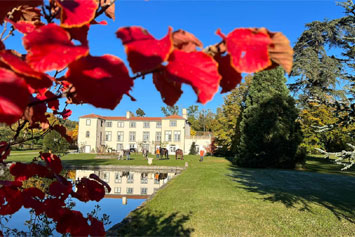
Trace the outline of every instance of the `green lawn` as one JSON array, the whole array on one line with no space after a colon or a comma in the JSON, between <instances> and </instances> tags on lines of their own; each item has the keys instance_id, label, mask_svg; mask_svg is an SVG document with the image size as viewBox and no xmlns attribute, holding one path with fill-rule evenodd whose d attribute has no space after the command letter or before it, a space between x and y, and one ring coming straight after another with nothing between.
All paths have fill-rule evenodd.
<instances>
[{"instance_id":1,"label":"green lawn","mask_svg":"<svg viewBox=\"0 0 355 237\"><path fill-rule=\"evenodd\" d=\"M131 160L117 160L116 158L112 159L97 159L95 154L90 154L80 153L78 154L68 154L62 157L61 157L63 165L93 165L91 166L100 165L148 165L147 160L143 158L142 154L131 154ZM8 161L31 162L34 157L38 156L39 151L15 151L10 153L10 155L7 160ZM171 156L169 160L161 160L153 159L153 165L160 166L185 166L185 160L175 160L175 157ZM155 157L153 154L148 157ZM195 159L199 159L198 157Z\"/></svg>"},{"instance_id":2,"label":"green lawn","mask_svg":"<svg viewBox=\"0 0 355 237\"><path fill-rule=\"evenodd\" d=\"M130 214L130 220L115 226L109 231L108 235L147 236L287 236L355 236L355 183L354 170L348 175L340 175L339 166L335 171L335 164L323 163L319 160L311 160L304 169L325 172L326 168L331 168L330 173L337 173L338 175L313 172L269 169L249 169L234 167L226 160L222 158L207 157L205 161L201 163L197 161L196 157L185 157L189 162L189 168L171 181L141 208Z\"/></svg>"},{"instance_id":3,"label":"green lawn","mask_svg":"<svg viewBox=\"0 0 355 237\"><path fill-rule=\"evenodd\" d=\"M164 165L183 166L187 160L189 164L188 169L171 181L141 208L130 214L131 222L125 222L114 227L109 233L110 235L147 236L169 236L173 235L186 236L190 235L195 236L353 236L355 228L355 168L345 172L339 170L343 167L336 165L322 158L310 157L302 170L252 169L245 169L232 166L230 162L223 158L208 157L201 163L198 156L186 156L184 161L174 159L154 161L154 165ZM133 155L133 160L96 159L94 154L69 154L61 158L64 164L81 165L146 165L147 161L140 155ZM29 162L38 152L12 152L8 160Z\"/></svg>"}]
</instances>

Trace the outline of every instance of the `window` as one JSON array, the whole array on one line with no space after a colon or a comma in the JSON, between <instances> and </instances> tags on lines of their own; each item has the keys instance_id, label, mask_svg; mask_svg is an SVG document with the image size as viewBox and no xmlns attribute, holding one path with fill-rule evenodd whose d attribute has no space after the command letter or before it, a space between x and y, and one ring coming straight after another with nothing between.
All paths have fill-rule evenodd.
<instances>
[{"instance_id":1,"label":"window","mask_svg":"<svg viewBox=\"0 0 355 237\"><path fill-rule=\"evenodd\" d=\"M120 194L121 192L121 187L115 187L114 189L114 193Z\"/></svg>"},{"instance_id":2,"label":"window","mask_svg":"<svg viewBox=\"0 0 355 237\"><path fill-rule=\"evenodd\" d=\"M86 125L89 126L91 125L91 119L86 119Z\"/></svg>"},{"instance_id":3,"label":"window","mask_svg":"<svg viewBox=\"0 0 355 237\"><path fill-rule=\"evenodd\" d=\"M101 127L103 127L104 121L102 120L100 120L101 124L100 123Z\"/></svg>"},{"instance_id":4,"label":"window","mask_svg":"<svg viewBox=\"0 0 355 237\"><path fill-rule=\"evenodd\" d=\"M143 124L143 128L150 128L150 123L148 122L144 122Z\"/></svg>"},{"instance_id":5,"label":"window","mask_svg":"<svg viewBox=\"0 0 355 237\"><path fill-rule=\"evenodd\" d=\"M129 125L130 128L135 128L136 126L136 122L130 122Z\"/></svg>"},{"instance_id":6,"label":"window","mask_svg":"<svg viewBox=\"0 0 355 237\"><path fill-rule=\"evenodd\" d=\"M136 132L129 132L129 141L135 141L136 139Z\"/></svg>"},{"instance_id":7,"label":"window","mask_svg":"<svg viewBox=\"0 0 355 237\"><path fill-rule=\"evenodd\" d=\"M141 188L141 195L147 195L147 188Z\"/></svg>"},{"instance_id":8,"label":"window","mask_svg":"<svg viewBox=\"0 0 355 237\"><path fill-rule=\"evenodd\" d=\"M170 120L170 127L176 127L177 125L177 121L175 120Z\"/></svg>"},{"instance_id":9,"label":"window","mask_svg":"<svg viewBox=\"0 0 355 237\"><path fill-rule=\"evenodd\" d=\"M146 173L142 173L141 178L141 184L147 184L148 182L148 177Z\"/></svg>"},{"instance_id":10,"label":"window","mask_svg":"<svg viewBox=\"0 0 355 237\"><path fill-rule=\"evenodd\" d=\"M111 131L107 131L106 133L105 131L105 141L111 141L112 139L112 132Z\"/></svg>"},{"instance_id":11,"label":"window","mask_svg":"<svg viewBox=\"0 0 355 237\"><path fill-rule=\"evenodd\" d=\"M124 132L122 131L118 131L117 134L117 141L122 142L124 141Z\"/></svg>"},{"instance_id":12,"label":"window","mask_svg":"<svg viewBox=\"0 0 355 237\"><path fill-rule=\"evenodd\" d=\"M103 179L105 182L109 182L109 174L111 173L107 172L103 172Z\"/></svg>"},{"instance_id":13,"label":"window","mask_svg":"<svg viewBox=\"0 0 355 237\"><path fill-rule=\"evenodd\" d=\"M174 153L176 150L176 146L175 145L171 145L170 148L170 152Z\"/></svg>"},{"instance_id":14,"label":"window","mask_svg":"<svg viewBox=\"0 0 355 237\"><path fill-rule=\"evenodd\" d=\"M156 141L161 141L161 132L156 132Z\"/></svg>"},{"instance_id":15,"label":"window","mask_svg":"<svg viewBox=\"0 0 355 237\"><path fill-rule=\"evenodd\" d=\"M119 151L123 150L123 144L122 143L118 143L117 146L117 151Z\"/></svg>"},{"instance_id":16,"label":"window","mask_svg":"<svg viewBox=\"0 0 355 237\"><path fill-rule=\"evenodd\" d=\"M90 131L86 131L86 137L89 138L90 136Z\"/></svg>"},{"instance_id":17,"label":"window","mask_svg":"<svg viewBox=\"0 0 355 237\"><path fill-rule=\"evenodd\" d=\"M117 127L122 128L124 127L124 122L122 121L118 121L117 123Z\"/></svg>"},{"instance_id":18,"label":"window","mask_svg":"<svg viewBox=\"0 0 355 237\"><path fill-rule=\"evenodd\" d=\"M172 141L172 132L170 131L165 131L165 141L169 142Z\"/></svg>"},{"instance_id":19,"label":"window","mask_svg":"<svg viewBox=\"0 0 355 237\"><path fill-rule=\"evenodd\" d=\"M156 128L161 128L162 126L162 122L160 121L158 121L156 125Z\"/></svg>"},{"instance_id":20,"label":"window","mask_svg":"<svg viewBox=\"0 0 355 237\"><path fill-rule=\"evenodd\" d=\"M128 177L127 178L127 183L133 183L134 181L134 174L133 173L129 173Z\"/></svg>"},{"instance_id":21,"label":"window","mask_svg":"<svg viewBox=\"0 0 355 237\"><path fill-rule=\"evenodd\" d=\"M115 183L121 183L122 181L121 175L120 172L115 172Z\"/></svg>"},{"instance_id":22,"label":"window","mask_svg":"<svg viewBox=\"0 0 355 237\"><path fill-rule=\"evenodd\" d=\"M129 148L135 148L135 144L134 143L130 143L129 146Z\"/></svg>"},{"instance_id":23,"label":"window","mask_svg":"<svg viewBox=\"0 0 355 237\"><path fill-rule=\"evenodd\" d=\"M181 137L181 132L179 131L174 131L174 141L179 142Z\"/></svg>"},{"instance_id":24,"label":"window","mask_svg":"<svg viewBox=\"0 0 355 237\"><path fill-rule=\"evenodd\" d=\"M149 141L149 139L150 133L148 132L143 132L143 140L144 142Z\"/></svg>"},{"instance_id":25,"label":"window","mask_svg":"<svg viewBox=\"0 0 355 237\"><path fill-rule=\"evenodd\" d=\"M112 127L112 122L110 121L111 122L106 122L106 127Z\"/></svg>"},{"instance_id":26,"label":"window","mask_svg":"<svg viewBox=\"0 0 355 237\"><path fill-rule=\"evenodd\" d=\"M127 194L133 194L133 188L127 188Z\"/></svg>"}]
</instances>

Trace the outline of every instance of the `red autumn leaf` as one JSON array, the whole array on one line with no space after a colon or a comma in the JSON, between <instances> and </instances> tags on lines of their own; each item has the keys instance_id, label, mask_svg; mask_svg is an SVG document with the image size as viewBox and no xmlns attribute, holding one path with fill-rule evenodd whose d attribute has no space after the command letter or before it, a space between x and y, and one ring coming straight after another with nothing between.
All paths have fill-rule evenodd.
<instances>
[{"instance_id":1,"label":"red autumn leaf","mask_svg":"<svg viewBox=\"0 0 355 237\"><path fill-rule=\"evenodd\" d=\"M22 182L18 181L14 181L0 180L0 184L3 186L12 187L20 187L22 186Z\"/></svg>"},{"instance_id":2,"label":"red autumn leaf","mask_svg":"<svg viewBox=\"0 0 355 237\"><path fill-rule=\"evenodd\" d=\"M23 79L18 76L13 72L3 68L0 68L0 122L6 123L6 124L10 125L20 119L28 103L30 98L30 94L28 90L27 85Z\"/></svg>"},{"instance_id":3,"label":"red autumn leaf","mask_svg":"<svg viewBox=\"0 0 355 237\"><path fill-rule=\"evenodd\" d=\"M51 128L54 128L52 129L58 132L58 133L70 143L72 142L72 138L66 133L66 128L64 126L60 125L55 125Z\"/></svg>"},{"instance_id":4,"label":"red autumn leaf","mask_svg":"<svg viewBox=\"0 0 355 237\"><path fill-rule=\"evenodd\" d=\"M90 228L87 222L87 219L83 217L83 215L78 211L69 210L63 215L61 217L58 221L56 228L57 231L62 234L69 233L73 236L88 236L90 233Z\"/></svg>"},{"instance_id":5,"label":"red autumn leaf","mask_svg":"<svg viewBox=\"0 0 355 237\"><path fill-rule=\"evenodd\" d=\"M65 205L64 199L60 199L57 198L53 199L47 199L44 201L45 213L47 216L47 217L51 218L56 221L58 221L65 212L70 211L66 208L63 208Z\"/></svg>"},{"instance_id":6,"label":"red autumn leaf","mask_svg":"<svg viewBox=\"0 0 355 237\"><path fill-rule=\"evenodd\" d=\"M288 74L290 73L292 69L293 59L293 50L288 39L282 33L278 32L275 33L269 32L268 33L271 38L272 43L270 44L268 49L271 60L279 65L284 68L284 69Z\"/></svg>"},{"instance_id":7,"label":"red autumn leaf","mask_svg":"<svg viewBox=\"0 0 355 237\"><path fill-rule=\"evenodd\" d=\"M46 115L47 108L45 104L46 103L38 103L40 100L37 98L33 98L32 96L30 104L31 103L36 103L27 107L24 113L24 119L28 120L31 126L32 126L36 123L39 122L42 128L45 129L49 127L49 123L47 117L50 115Z\"/></svg>"},{"instance_id":8,"label":"red autumn leaf","mask_svg":"<svg viewBox=\"0 0 355 237\"><path fill-rule=\"evenodd\" d=\"M103 7L107 5L108 4L112 5L105 10L105 15L113 20L115 20L115 3L111 3L113 2L110 0L95 0L97 1L101 1L101 6Z\"/></svg>"},{"instance_id":9,"label":"red autumn leaf","mask_svg":"<svg viewBox=\"0 0 355 237\"><path fill-rule=\"evenodd\" d=\"M9 22L10 22L13 26L15 29L24 34L25 34L29 33L33 31L40 26L44 25L43 24L42 22L36 22L20 21L15 22L11 20L7 19L5 20Z\"/></svg>"},{"instance_id":10,"label":"red autumn leaf","mask_svg":"<svg viewBox=\"0 0 355 237\"><path fill-rule=\"evenodd\" d=\"M78 60L69 65L69 69L66 75L68 81L72 83L77 90L76 96L78 100L80 100L85 103L89 103L97 107L114 109L120 101L124 93L125 94L129 95L129 91L133 85L133 81L129 76L128 70L120 59L111 55L104 55L103 57L97 57L89 56Z\"/></svg>"},{"instance_id":11,"label":"red autumn leaf","mask_svg":"<svg viewBox=\"0 0 355 237\"><path fill-rule=\"evenodd\" d=\"M65 120L69 117L71 116L72 112L72 111L68 109L65 109L61 112L55 111L52 113L56 114L61 115L64 120Z\"/></svg>"},{"instance_id":12,"label":"red autumn leaf","mask_svg":"<svg viewBox=\"0 0 355 237\"><path fill-rule=\"evenodd\" d=\"M42 100L47 100L53 98L57 98L55 94L48 90L46 90L43 94L43 92L38 94L36 97L37 99ZM48 108L50 108L52 110L57 111L59 108L59 100L57 99L53 99L48 101L47 102Z\"/></svg>"},{"instance_id":13,"label":"red autumn leaf","mask_svg":"<svg viewBox=\"0 0 355 237\"><path fill-rule=\"evenodd\" d=\"M89 178L96 180L98 182L107 188L109 194L111 192L111 188L106 182L101 179L95 174L90 174Z\"/></svg>"},{"instance_id":14,"label":"red autumn leaf","mask_svg":"<svg viewBox=\"0 0 355 237\"><path fill-rule=\"evenodd\" d=\"M69 33L62 28L52 23L47 25L42 26L27 34L23 37L23 41L24 45L28 52L26 59L29 64L36 70L42 72L52 70L61 70L65 68L70 63L88 54L89 50L87 46L76 46L70 41L70 37Z\"/></svg>"},{"instance_id":15,"label":"red autumn leaf","mask_svg":"<svg viewBox=\"0 0 355 237\"><path fill-rule=\"evenodd\" d=\"M272 42L269 36L266 32L260 31L257 29L252 29L243 28L239 29L236 29L230 33L226 36L223 35L219 29L216 33L221 36L225 40L227 51L231 56L232 59L231 62L238 72L242 72L251 73L260 71L266 68L271 65L271 61L269 57L268 51L268 47Z\"/></svg>"},{"instance_id":16,"label":"red autumn leaf","mask_svg":"<svg viewBox=\"0 0 355 237\"><path fill-rule=\"evenodd\" d=\"M241 74L237 71L235 69L231 64L231 62L230 55L220 56L222 55L217 55L213 58L217 61L218 65L218 71L222 78L220 82L220 85L222 88L221 94L232 90L240 83L242 78Z\"/></svg>"},{"instance_id":17,"label":"red autumn leaf","mask_svg":"<svg viewBox=\"0 0 355 237\"><path fill-rule=\"evenodd\" d=\"M0 41L0 50L4 50L5 48L5 46L1 40Z\"/></svg>"},{"instance_id":18,"label":"red autumn leaf","mask_svg":"<svg viewBox=\"0 0 355 237\"><path fill-rule=\"evenodd\" d=\"M153 70L160 66L163 62L167 60L173 48L171 29L170 26L168 33L165 37L160 40L156 40L148 31L140 27L133 26L135 27L128 27L120 28L116 33L117 37L121 39L125 47L128 61L131 68L134 73L141 72L148 72Z\"/></svg>"},{"instance_id":19,"label":"red autumn leaf","mask_svg":"<svg viewBox=\"0 0 355 237\"><path fill-rule=\"evenodd\" d=\"M72 196L80 200L80 201L87 202L92 200L99 201L103 198L104 198L105 192L104 186L97 182L98 181L91 180L87 178L82 178L78 184L76 185L77 189L77 191L73 193L72 192Z\"/></svg>"},{"instance_id":20,"label":"red autumn leaf","mask_svg":"<svg viewBox=\"0 0 355 237\"><path fill-rule=\"evenodd\" d=\"M55 155L51 153L40 153L41 159L45 161L48 167L50 167L51 170L57 174L59 174L62 170L62 164L60 158Z\"/></svg>"},{"instance_id":21,"label":"red autumn leaf","mask_svg":"<svg viewBox=\"0 0 355 237\"><path fill-rule=\"evenodd\" d=\"M16 6L16 8L21 6L24 5L35 7L43 4L43 0L30 0L26 1L20 0L13 0L9 1L0 1L0 25L2 24L4 19L8 16L8 13L14 9Z\"/></svg>"},{"instance_id":22,"label":"red autumn leaf","mask_svg":"<svg viewBox=\"0 0 355 237\"><path fill-rule=\"evenodd\" d=\"M52 81L51 80L46 74L34 71L28 64L19 57L9 50L5 50L7 51L0 51L0 61L4 63L8 66L14 71L24 77L24 78L26 82L31 88L36 89L41 89L50 87L52 85Z\"/></svg>"},{"instance_id":23,"label":"red autumn leaf","mask_svg":"<svg viewBox=\"0 0 355 237\"><path fill-rule=\"evenodd\" d=\"M23 201L23 206L26 208L31 208L35 210L36 215L38 215L44 212L44 207L45 209L44 203L37 199L44 199L45 195L40 189L34 187L30 187L30 188L25 189L22 191Z\"/></svg>"},{"instance_id":24,"label":"red autumn leaf","mask_svg":"<svg viewBox=\"0 0 355 237\"><path fill-rule=\"evenodd\" d=\"M61 197L61 199L66 199L71 192L72 190L72 184L69 182L61 183L57 181L56 181L52 183L51 184L49 187L49 193L57 197Z\"/></svg>"},{"instance_id":25,"label":"red autumn leaf","mask_svg":"<svg viewBox=\"0 0 355 237\"><path fill-rule=\"evenodd\" d=\"M52 175L47 168L39 164L29 163L31 164L25 164L17 162L16 163L11 165L10 168L10 173L15 177L15 181L23 181L28 179L34 176L45 177L49 178L53 177L53 173Z\"/></svg>"},{"instance_id":26,"label":"red autumn leaf","mask_svg":"<svg viewBox=\"0 0 355 237\"><path fill-rule=\"evenodd\" d=\"M7 157L10 153L10 148L7 142L3 141L1 141L0 144L0 162L3 162Z\"/></svg>"},{"instance_id":27,"label":"red autumn leaf","mask_svg":"<svg viewBox=\"0 0 355 237\"><path fill-rule=\"evenodd\" d=\"M61 114L63 119L65 120L69 117L71 116L72 112L71 110L67 109L66 109L62 111L63 112L59 114Z\"/></svg>"},{"instance_id":28,"label":"red autumn leaf","mask_svg":"<svg viewBox=\"0 0 355 237\"><path fill-rule=\"evenodd\" d=\"M196 47L198 47L202 48L203 46L202 42L196 38L193 34L180 29L181 30L174 31L172 35L174 46L175 48L180 49L186 52L191 52L196 51Z\"/></svg>"},{"instance_id":29,"label":"red autumn leaf","mask_svg":"<svg viewBox=\"0 0 355 237\"><path fill-rule=\"evenodd\" d=\"M102 222L97 220L97 219L91 216L89 216L89 219L91 223L90 228L90 235L93 236L105 236L106 232L105 231L104 226Z\"/></svg>"},{"instance_id":30,"label":"red autumn leaf","mask_svg":"<svg viewBox=\"0 0 355 237\"><path fill-rule=\"evenodd\" d=\"M89 23L94 19L98 5L96 1L94 0L79 0L63 1L57 0L56 2L61 8L61 26L66 28L79 27Z\"/></svg>"},{"instance_id":31,"label":"red autumn leaf","mask_svg":"<svg viewBox=\"0 0 355 237\"><path fill-rule=\"evenodd\" d=\"M181 83L177 81L174 81L169 78L168 79L168 74L165 67L163 69L153 73L153 84L154 82L156 88L160 93L164 103L170 106L173 106L178 100L183 92L182 93L181 87Z\"/></svg>"},{"instance_id":32,"label":"red autumn leaf","mask_svg":"<svg viewBox=\"0 0 355 237\"><path fill-rule=\"evenodd\" d=\"M192 86L198 97L198 101L204 104L213 98L214 94L217 92L219 84L221 77L218 73L217 64L212 57L203 52L192 52L188 53L180 50L174 50L169 59L169 63L166 67L168 74L168 78L175 81L189 84Z\"/></svg>"},{"instance_id":33,"label":"red autumn leaf","mask_svg":"<svg viewBox=\"0 0 355 237\"><path fill-rule=\"evenodd\" d=\"M19 21L34 22L39 22L42 15L41 12L41 10L36 7L26 4L24 4L12 11L11 16L11 20L13 20L15 22ZM37 2L41 2L43 1L39 1Z\"/></svg>"},{"instance_id":34,"label":"red autumn leaf","mask_svg":"<svg viewBox=\"0 0 355 237\"><path fill-rule=\"evenodd\" d=\"M107 25L107 22L103 20L104 21L98 22L94 20L93 20L88 24L84 25L80 27L71 28L67 28L66 31L70 33L71 39L79 40L78 41L84 46L88 46L88 38L87 40L89 30L91 25L98 25L96 24L103 25Z\"/></svg>"},{"instance_id":35,"label":"red autumn leaf","mask_svg":"<svg viewBox=\"0 0 355 237\"><path fill-rule=\"evenodd\" d=\"M0 188L0 215L8 215L12 214L16 212L22 207L23 203L22 193L17 188L13 187L4 186Z\"/></svg>"},{"instance_id":36,"label":"red autumn leaf","mask_svg":"<svg viewBox=\"0 0 355 237\"><path fill-rule=\"evenodd\" d=\"M87 38L90 25L88 24L80 27L70 28L66 29L69 33L72 39L74 39L80 41L83 46L88 46L88 40Z\"/></svg>"}]
</instances>

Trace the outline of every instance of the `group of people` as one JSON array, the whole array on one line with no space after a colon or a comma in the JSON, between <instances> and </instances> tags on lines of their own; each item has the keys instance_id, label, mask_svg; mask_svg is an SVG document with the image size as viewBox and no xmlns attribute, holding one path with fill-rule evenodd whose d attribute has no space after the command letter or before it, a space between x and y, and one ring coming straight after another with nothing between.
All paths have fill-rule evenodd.
<instances>
[{"instance_id":1,"label":"group of people","mask_svg":"<svg viewBox=\"0 0 355 237\"><path fill-rule=\"evenodd\" d=\"M122 150L118 152L118 160L119 160L125 156L127 160L130 160L130 149L126 150ZM161 148L157 148L155 152L157 160L161 158ZM204 158L205 152L204 150L201 150L199 151L200 159L199 161L202 162ZM145 157L147 159L149 152L147 149L143 149L142 151L143 157Z\"/></svg>"}]
</instances>

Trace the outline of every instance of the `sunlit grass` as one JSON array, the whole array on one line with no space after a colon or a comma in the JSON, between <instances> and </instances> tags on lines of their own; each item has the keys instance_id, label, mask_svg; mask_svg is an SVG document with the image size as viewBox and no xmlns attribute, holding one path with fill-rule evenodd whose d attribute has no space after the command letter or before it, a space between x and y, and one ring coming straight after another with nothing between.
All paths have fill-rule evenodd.
<instances>
[{"instance_id":1,"label":"sunlit grass","mask_svg":"<svg viewBox=\"0 0 355 237\"><path fill-rule=\"evenodd\" d=\"M232 166L228 161L222 158L207 157L203 163L187 158L190 167L180 175L168 183L165 189L159 191L155 197L130 215L131 221L117 226L119 234L130 236L184 236L188 235L197 236L353 236L355 228L355 178L351 176L324 174L319 173L288 170L266 169L245 169ZM323 173L328 167L335 168L330 164L316 163L312 160L311 164L313 171L321 170ZM342 174L340 170L333 169L331 173ZM114 230L110 235L118 235ZM353 176L355 171L351 171Z\"/></svg>"}]
</instances>

